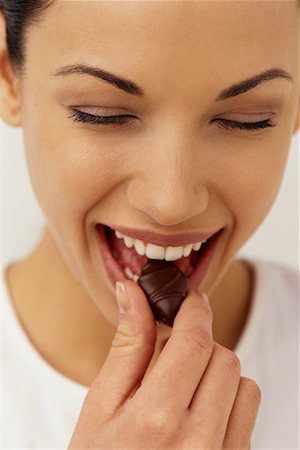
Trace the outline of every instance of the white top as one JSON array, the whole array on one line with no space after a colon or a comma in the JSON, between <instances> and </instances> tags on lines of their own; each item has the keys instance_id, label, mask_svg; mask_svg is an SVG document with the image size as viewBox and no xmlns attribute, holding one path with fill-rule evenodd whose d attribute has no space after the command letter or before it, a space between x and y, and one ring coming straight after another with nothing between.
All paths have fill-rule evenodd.
<instances>
[{"instance_id":1,"label":"white top","mask_svg":"<svg viewBox=\"0 0 300 450\"><path fill-rule=\"evenodd\" d=\"M254 379L262 390L262 401L252 437L252 449L299 449L299 368L298 364L299 320L299 273L283 265L257 260L251 260L255 273L255 284L252 304L246 325L235 351L241 361L242 375ZM3 327L2 362L2 435L1 449L66 449L76 424L88 388L69 379L57 371L44 360L32 344L20 324L9 298L6 283L2 272L2 323Z\"/></svg>"}]
</instances>

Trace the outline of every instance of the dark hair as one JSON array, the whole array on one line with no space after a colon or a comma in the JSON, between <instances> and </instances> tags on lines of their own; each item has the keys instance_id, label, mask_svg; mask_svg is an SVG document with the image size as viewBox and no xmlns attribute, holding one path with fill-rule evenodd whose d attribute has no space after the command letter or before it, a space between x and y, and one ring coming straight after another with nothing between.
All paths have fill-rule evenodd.
<instances>
[{"instance_id":1,"label":"dark hair","mask_svg":"<svg viewBox=\"0 0 300 450\"><path fill-rule=\"evenodd\" d=\"M10 61L15 70L22 72L25 64L25 48L24 44L26 37L27 28L37 22L44 11L47 8L52 4L54 0L0 0L0 10L2 10L6 19L6 27L7 45Z\"/></svg>"}]
</instances>

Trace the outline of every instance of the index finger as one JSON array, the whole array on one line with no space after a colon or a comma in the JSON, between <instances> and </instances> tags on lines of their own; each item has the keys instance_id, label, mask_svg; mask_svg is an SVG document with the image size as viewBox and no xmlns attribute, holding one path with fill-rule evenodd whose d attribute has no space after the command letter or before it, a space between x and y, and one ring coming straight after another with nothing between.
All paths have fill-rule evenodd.
<instances>
[{"instance_id":1,"label":"index finger","mask_svg":"<svg viewBox=\"0 0 300 450\"><path fill-rule=\"evenodd\" d=\"M212 313L210 307L199 293L195 289L190 289L188 295L182 304L175 320L171 335L159 356L156 364L136 394L136 401L141 400L143 404L151 405L154 408L165 406L170 410L183 410L188 408L196 389L212 355L214 344L212 333Z\"/></svg>"}]
</instances>

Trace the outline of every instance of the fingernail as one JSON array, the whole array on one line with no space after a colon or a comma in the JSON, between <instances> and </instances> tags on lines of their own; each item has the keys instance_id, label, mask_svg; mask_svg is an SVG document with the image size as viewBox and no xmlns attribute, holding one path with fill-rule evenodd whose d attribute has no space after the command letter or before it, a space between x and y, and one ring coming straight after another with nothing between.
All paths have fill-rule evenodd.
<instances>
[{"instance_id":1,"label":"fingernail","mask_svg":"<svg viewBox=\"0 0 300 450\"><path fill-rule=\"evenodd\" d=\"M116 292L117 301L120 313L122 314L126 313L129 309L130 307L129 297L128 296L127 291L123 283L119 282L116 282L115 290Z\"/></svg>"},{"instance_id":2,"label":"fingernail","mask_svg":"<svg viewBox=\"0 0 300 450\"><path fill-rule=\"evenodd\" d=\"M202 295L204 301L208 304L209 304L209 300L207 294L203 292Z\"/></svg>"},{"instance_id":3,"label":"fingernail","mask_svg":"<svg viewBox=\"0 0 300 450\"><path fill-rule=\"evenodd\" d=\"M209 304L209 300L207 294L202 291L199 289L197 289L197 291L199 294L207 304Z\"/></svg>"}]
</instances>

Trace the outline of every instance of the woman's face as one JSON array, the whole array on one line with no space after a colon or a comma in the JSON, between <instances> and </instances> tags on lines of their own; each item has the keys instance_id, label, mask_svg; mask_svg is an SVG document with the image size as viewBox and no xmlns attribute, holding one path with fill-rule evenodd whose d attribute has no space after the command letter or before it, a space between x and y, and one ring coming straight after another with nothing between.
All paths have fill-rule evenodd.
<instances>
[{"instance_id":1,"label":"woman's face","mask_svg":"<svg viewBox=\"0 0 300 450\"><path fill-rule=\"evenodd\" d=\"M180 232L223 230L206 276L201 283L202 289L211 292L239 249L255 231L272 206L280 185L296 120L299 91L298 57L297 50L298 17L295 1L208 1L188 2L70 1L56 0L39 22L29 29L27 45L26 73L20 84L25 148L33 186L53 236L72 271L108 318L115 307L113 287L103 261L95 225L100 223L117 230L126 227L136 230L151 231L168 236ZM134 93L126 92L118 86L86 73L62 73L63 67L83 65L98 68L135 83L140 88ZM100 116L131 115L132 119L124 125L91 124L72 120L73 108L86 113ZM275 77L230 96L228 88L272 68L279 71ZM259 122L275 125L252 130L230 128L230 122ZM225 89L227 94L218 99Z\"/></svg>"}]
</instances>

